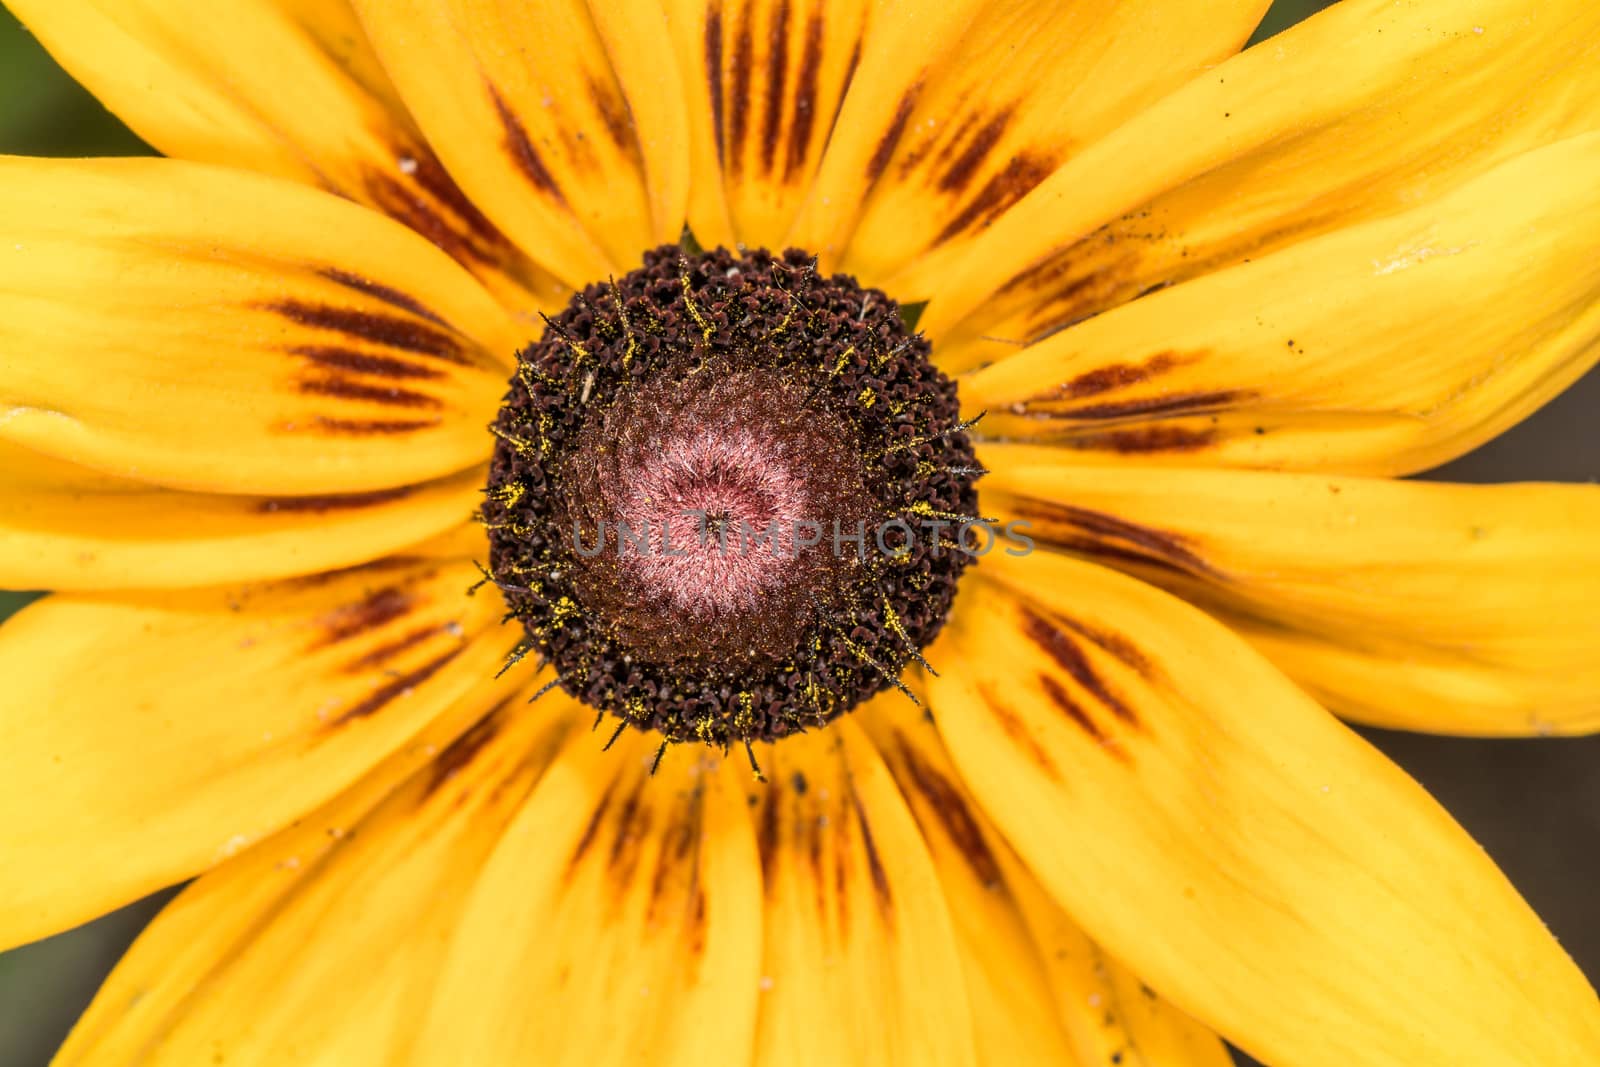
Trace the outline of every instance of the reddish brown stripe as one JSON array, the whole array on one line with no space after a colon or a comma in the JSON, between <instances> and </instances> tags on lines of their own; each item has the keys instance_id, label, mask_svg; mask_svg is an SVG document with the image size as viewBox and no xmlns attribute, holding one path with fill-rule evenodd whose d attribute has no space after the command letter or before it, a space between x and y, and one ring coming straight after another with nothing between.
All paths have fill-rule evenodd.
<instances>
[{"instance_id":1,"label":"reddish brown stripe","mask_svg":"<svg viewBox=\"0 0 1600 1067\"><path fill-rule=\"evenodd\" d=\"M609 136L618 150L628 155L635 154L637 147L634 138L634 125L631 110L625 98L614 87L591 76L587 77L591 100Z\"/></svg>"},{"instance_id":2,"label":"reddish brown stripe","mask_svg":"<svg viewBox=\"0 0 1600 1067\"><path fill-rule=\"evenodd\" d=\"M651 834L655 808L633 799L619 816L608 863L608 869L614 883L620 887L630 883L638 867L643 843ZM635 797L640 796L647 785L642 775Z\"/></svg>"},{"instance_id":3,"label":"reddish brown stripe","mask_svg":"<svg viewBox=\"0 0 1600 1067\"><path fill-rule=\"evenodd\" d=\"M1033 764L1051 780L1058 782L1064 780L1061 772L1050 755L1033 735L1017 713L1005 701L1000 693L987 683L979 681L978 689L985 705L991 710L1000 726L1011 740L1026 752Z\"/></svg>"},{"instance_id":4,"label":"reddish brown stripe","mask_svg":"<svg viewBox=\"0 0 1600 1067\"><path fill-rule=\"evenodd\" d=\"M297 389L303 393L405 408L437 410L443 406L439 399L427 394L391 386L381 386L362 383L346 378L318 378L297 382Z\"/></svg>"},{"instance_id":5,"label":"reddish brown stripe","mask_svg":"<svg viewBox=\"0 0 1600 1067\"><path fill-rule=\"evenodd\" d=\"M316 272L335 283L352 290L363 293L389 305L426 319L440 326L448 328L448 324L437 314L410 295L362 276L336 268L325 268Z\"/></svg>"},{"instance_id":6,"label":"reddish brown stripe","mask_svg":"<svg viewBox=\"0 0 1600 1067\"><path fill-rule=\"evenodd\" d=\"M921 142L913 152L909 152L901 169L902 174L907 174L921 164L935 146L939 147L934 161L939 164L948 164L967 140L979 120L979 113L968 108L954 127L944 130L937 130Z\"/></svg>"},{"instance_id":7,"label":"reddish brown stripe","mask_svg":"<svg viewBox=\"0 0 1600 1067\"><path fill-rule=\"evenodd\" d=\"M476 723L447 747L432 763L428 784L424 787L422 797L426 799L471 764L476 757L499 733L504 723L503 713L506 705L502 704Z\"/></svg>"},{"instance_id":8,"label":"reddish brown stripe","mask_svg":"<svg viewBox=\"0 0 1600 1067\"><path fill-rule=\"evenodd\" d=\"M402 177L374 169L367 176L368 191L374 201L459 261L485 263L500 269L515 269L525 264L520 254L454 182L431 151L407 147L396 149L395 156L411 162L410 172Z\"/></svg>"},{"instance_id":9,"label":"reddish brown stripe","mask_svg":"<svg viewBox=\"0 0 1600 1067\"><path fill-rule=\"evenodd\" d=\"M851 798L861 835L869 872L880 908L886 918L893 920L893 898L888 877L859 797L851 786ZM839 895L841 900L845 899L847 894L841 891ZM844 863L838 869L844 871ZM841 833L840 840L845 839Z\"/></svg>"},{"instance_id":10,"label":"reddish brown stripe","mask_svg":"<svg viewBox=\"0 0 1600 1067\"><path fill-rule=\"evenodd\" d=\"M1215 442L1218 432L1213 428L1192 429L1181 427L1151 426L1142 428L1072 436L1057 442L1064 447L1083 450L1108 450L1128 454L1163 452L1190 452L1207 448Z\"/></svg>"},{"instance_id":11,"label":"reddish brown stripe","mask_svg":"<svg viewBox=\"0 0 1600 1067\"><path fill-rule=\"evenodd\" d=\"M904 133L921 90L920 81L908 89L898 104L894 117L879 142L868 164L867 177L869 186L877 182L887 167Z\"/></svg>"},{"instance_id":12,"label":"reddish brown stripe","mask_svg":"<svg viewBox=\"0 0 1600 1067\"><path fill-rule=\"evenodd\" d=\"M957 192L969 185L982 165L1001 140L1012 116L1012 110L1008 108L991 118L977 133L967 147L938 180L937 187L945 192Z\"/></svg>"},{"instance_id":13,"label":"reddish brown stripe","mask_svg":"<svg viewBox=\"0 0 1600 1067\"><path fill-rule=\"evenodd\" d=\"M785 181L792 181L799 173L806 158L815 124L824 34L824 24L821 11L812 14L807 24L806 37L797 75L793 121L790 129L784 175Z\"/></svg>"},{"instance_id":14,"label":"reddish brown stripe","mask_svg":"<svg viewBox=\"0 0 1600 1067\"><path fill-rule=\"evenodd\" d=\"M415 629L360 656L345 665L344 670L349 673L358 673L379 666L436 636L448 632L451 624L431 624Z\"/></svg>"},{"instance_id":15,"label":"reddish brown stripe","mask_svg":"<svg viewBox=\"0 0 1600 1067\"><path fill-rule=\"evenodd\" d=\"M731 99L728 133L728 168L734 175L742 171L745 141L749 125L750 88L754 58L751 25L754 12L747 6L740 21L732 60Z\"/></svg>"},{"instance_id":16,"label":"reddish brown stripe","mask_svg":"<svg viewBox=\"0 0 1600 1067\"><path fill-rule=\"evenodd\" d=\"M323 631L322 637L310 646L312 650L343 642L384 626L414 610L422 602L415 594L399 587L389 586L372 592L358 603L339 606L319 620Z\"/></svg>"},{"instance_id":17,"label":"reddish brown stripe","mask_svg":"<svg viewBox=\"0 0 1600 1067\"><path fill-rule=\"evenodd\" d=\"M1148 679L1154 680L1157 672L1154 664L1132 641L1123 635L1111 632L1065 616L1056 614L1056 621L1084 637L1109 654Z\"/></svg>"},{"instance_id":18,"label":"reddish brown stripe","mask_svg":"<svg viewBox=\"0 0 1600 1067\"><path fill-rule=\"evenodd\" d=\"M1096 536L1124 542L1155 557L1178 565L1185 570L1200 576L1214 576L1218 573L1208 562L1189 547L1190 542L1181 535L1128 521L1099 511L1048 501L1028 499L1028 510L1036 517L1073 526Z\"/></svg>"},{"instance_id":19,"label":"reddish brown stripe","mask_svg":"<svg viewBox=\"0 0 1600 1067\"><path fill-rule=\"evenodd\" d=\"M859 65L861 52L861 41L859 36L853 46L851 55L846 67L842 83L825 134L825 138L831 137L832 133L837 127L839 116Z\"/></svg>"},{"instance_id":20,"label":"reddish brown stripe","mask_svg":"<svg viewBox=\"0 0 1600 1067\"><path fill-rule=\"evenodd\" d=\"M1102 394L1146 381L1163 374L1178 366L1193 362L1194 357L1185 357L1171 350L1153 355L1141 363L1114 363L1081 374L1063 384L1030 399L1037 401L1074 399Z\"/></svg>"},{"instance_id":21,"label":"reddish brown stripe","mask_svg":"<svg viewBox=\"0 0 1600 1067\"><path fill-rule=\"evenodd\" d=\"M762 171L769 174L773 171L780 137L787 83L790 22L792 7L791 0L781 0L775 11L767 41L768 49L768 67L761 148Z\"/></svg>"},{"instance_id":22,"label":"reddish brown stripe","mask_svg":"<svg viewBox=\"0 0 1600 1067\"><path fill-rule=\"evenodd\" d=\"M501 123L504 138L503 145L516 167L536 190L564 203L564 197L559 187L543 162L520 119L494 85L490 84L488 90Z\"/></svg>"},{"instance_id":23,"label":"reddish brown stripe","mask_svg":"<svg viewBox=\"0 0 1600 1067\"><path fill-rule=\"evenodd\" d=\"M289 351L325 368L394 379L434 380L443 377L445 372L437 368L390 357L373 355L353 349L334 346L304 346L292 346Z\"/></svg>"},{"instance_id":24,"label":"reddish brown stripe","mask_svg":"<svg viewBox=\"0 0 1600 1067\"><path fill-rule=\"evenodd\" d=\"M442 421L438 419L416 420L363 420L332 418L317 416L311 421L311 427L331 435L346 436L370 436L399 435L437 427ZM287 431L303 429L299 424L288 424L281 428Z\"/></svg>"},{"instance_id":25,"label":"reddish brown stripe","mask_svg":"<svg viewBox=\"0 0 1600 1067\"><path fill-rule=\"evenodd\" d=\"M405 498L415 492L415 487L404 486L396 488L355 494L264 498L257 503L257 511L264 513L313 513L320 514L338 510L351 510L378 506Z\"/></svg>"},{"instance_id":26,"label":"reddish brown stripe","mask_svg":"<svg viewBox=\"0 0 1600 1067\"><path fill-rule=\"evenodd\" d=\"M375 691L368 697L345 711L335 719L333 725L341 725L371 716L396 699L408 693L431 677L462 652L465 644L451 649L420 667L390 681Z\"/></svg>"},{"instance_id":27,"label":"reddish brown stripe","mask_svg":"<svg viewBox=\"0 0 1600 1067\"><path fill-rule=\"evenodd\" d=\"M961 792L949 779L921 758L913 745L897 734L896 747L909 783L921 793L955 845L965 858L982 884L991 887L1000 885L1003 879L1001 870Z\"/></svg>"},{"instance_id":28,"label":"reddish brown stripe","mask_svg":"<svg viewBox=\"0 0 1600 1067\"><path fill-rule=\"evenodd\" d=\"M432 326L392 315L361 311L341 306L290 299L268 303L263 307L304 327L335 332L366 342L464 365L470 365L457 340Z\"/></svg>"},{"instance_id":29,"label":"reddish brown stripe","mask_svg":"<svg viewBox=\"0 0 1600 1067\"><path fill-rule=\"evenodd\" d=\"M1067 716L1078 727L1107 752L1123 762L1130 762L1128 750L1115 738L1110 736L1096 724L1087 711L1074 701L1062 686L1052 677L1040 675L1040 683L1046 694Z\"/></svg>"},{"instance_id":30,"label":"reddish brown stripe","mask_svg":"<svg viewBox=\"0 0 1600 1067\"><path fill-rule=\"evenodd\" d=\"M503 249L489 250L472 235L460 231L455 223L445 218L429 201L418 195L414 187L386 173L371 171L365 177L365 187L372 202L386 214L401 222L458 261L463 263L480 262L495 263L505 255Z\"/></svg>"},{"instance_id":31,"label":"reddish brown stripe","mask_svg":"<svg viewBox=\"0 0 1600 1067\"><path fill-rule=\"evenodd\" d=\"M1110 687L1093 668L1082 650L1068 634L1028 606L1023 605L1020 610L1022 618L1022 633L1048 655L1084 689L1094 696L1118 717L1129 723L1137 724L1137 714Z\"/></svg>"},{"instance_id":32,"label":"reddish brown stripe","mask_svg":"<svg viewBox=\"0 0 1600 1067\"><path fill-rule=\"evenodd\" d=\"M1089 715L1054 678L1047 675L1040 675L1039 682L1049 699L1064 711L1070 720L1097 742L1103 744L1107 741L1107 737Z\"/></svg>"},{"instance_id":33,"label":"reddish brown stripe","mask_svg":"<svg viewBox=\"0 0 1600 1067\"><path fill-rule=\"evenodd\" d=\"M1147 553L1107 543L1085 535L1074 535L1053 531L1047 532L1029 531L1029 536L1039 544L1058 551L1079 554L1099 560L1134 568L1153 568L1187 576L1187 571L1167 561L1155 558Z\"/></svg>"},{"instance_id":34,"label":"reddish brown stripe","mask_svg":"<svg viewBox=\"0 0 1600 1067\"><path fill-rule=\"evenodd\" d=\"M588 823L575 848L568 865L569 871L577 866L597 838L601 826L612 799L616 783L614 781L601 796Z\"/></svg>"},{"instance_id":35,"label":"reddish brown stripe","mask_svg":"<svg viewBox=\"0 0 1600 1067\"><path fill-rule=\"evenodd\" d=\"M778 807L780 790L768 788L762 797L760 818L758 828L758 847L763 883L769 895L775 887L775 868L781 843L779 839L779 818Z\"/></svg>"},{"instance_id":36,"label":"reddish brown stripe","mask_svg":"<svg viewBox=\"0 0 1600 1067\"><path fill-rule=\"evenodd\" d=\"M722 9L720 0L714 0L706 20L704 43L707 77L713 122L713 134L718 156L719 165L725 164L725 139L723 66Z\"/></svg>"},{"instance_id":37,"label":"reddish brown stripe","mask_svg":"<svg viewBox=\"0 0 1600 1067\"><path fill-rule=\"evenodd\" d=\"M691 861L699 835L704 803L704 790L697 787L685 796L681 805L676 805L669 816L670 838L666 840L658 853L645 916L645 924L650 925L656 921L658 907L666 902L673 872Z\"/></svg>"},{"instance_id":38,"label":"reddish brown stripe","mask_svg":"<svg viewBox=\"0 0 1600 1067\"><path fill-rule=\"evenodd\" d=\"M975 197L943 228L935 239L934 245L941 244L975 226L989 224L1046 178L1054 168L1054 160L1023 154L1013 159L998 173L992 176Z\"/></svg>"},{"instance_id":39,"label":"reddish brown stripe","mask_svg":"<svg viewBox=\"0 0 1600 1067\"><path fill-rule=\"evenodd\" d=\"M1223 409L1255 397L1255 393L1245 390L1219 390L1096 404L1073 408L1030 412L1050 417L1093 420L1107 420L1140 416L1164 416L1201 413Z\"/></svg>"},{"instance_id":40,"label":"reddish brown stripe","mask_svg":"<svg viewBox=\"0 0 1600 1067\"><path fill-rule=\"evenodd\" d=\"M617 818L617 829L608 858L608 864L615 870L630 840L642 836L645 830L639 825L642 819L648 819L648 808L641 809L644 791L647 785L646 777L638 774L632 789L619 810Z\"/></svg>"}]
</instances>

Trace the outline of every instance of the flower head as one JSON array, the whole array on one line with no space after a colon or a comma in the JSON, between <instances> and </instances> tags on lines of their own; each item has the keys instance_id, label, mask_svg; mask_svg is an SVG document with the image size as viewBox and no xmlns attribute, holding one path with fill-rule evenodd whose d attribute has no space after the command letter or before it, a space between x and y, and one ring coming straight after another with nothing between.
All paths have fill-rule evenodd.
<instances>
[{"instance_id":1,"label":"flower head","mask_svg":"<svg viewBox=\"0 0 1600 1067\"><path fill-rule=\"evenodd\" d=\"M1591 732L1600 721L1595 487L1400 482L1509 428L1593 365L1600 351L1599 8L1572 0L1351 1L1239 55L1265 4L794 0L234 0L7 0L59 59L168 160L0 160L0 585L58 590L0 628L6 871L0 939L15 945L192 877L118 968L61 1053L62 1063L1225 1063L1224 1037L1277 1067L1600 1060L1600 1004L1536 916L1443 808L1336 719L1481 736Z\"/></svg>"}]
</instances>

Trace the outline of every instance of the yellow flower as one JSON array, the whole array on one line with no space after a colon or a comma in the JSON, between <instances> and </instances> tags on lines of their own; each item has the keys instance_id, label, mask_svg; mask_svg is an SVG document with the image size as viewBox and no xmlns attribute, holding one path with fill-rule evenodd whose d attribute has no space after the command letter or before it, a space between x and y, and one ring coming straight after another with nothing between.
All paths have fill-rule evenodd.
<instances>
[{"instance_id":1,"label":"yellow flower","mask_svg":"<svg viewBox=\"0 0 1600 1067\"><path fill-rule=\"evenodd\" d=\"M1262 0L886 0L233 0L6 0L62 63L169 160L0 160L0 585L57 589L0 630L2 945L21 944L192 877L113 975L59 1056L65 1064L1227 1063L1219 1034L1275 1066L1600 1063L1600 1006L1587 982L1504 878L1440 806L1329 713L1380 725L1483 736L1582 732L1600 726L1600 489L1542 485L1471 488L1388 480L1453 458L1516 423L1588 369L1600 350L1600 8L1587 0L1352 0L1240 56ZM937 642L951 572L883 569L883 606L788 572L650 571L618 593L549 547L551 507L655 498L658 470L629 441L716 429L690 460L811 492L822 477L863 514L942 515L932 497L887 501L884 485L970 501L966 419L974 425L983 517L1031 523L1036 553L989 552L967 570ZM785 588L811 595L741 631L770 662L824 674L815 713L758 701L695 611L748 621ZM964 418L885 304L838 271L915 308ZM687 228L704 247L801 248L820 265L665 251ZM735 340L722 364L681 362ZM556 450L576 465L529 473Z\"/></svg>"}]
</instances>

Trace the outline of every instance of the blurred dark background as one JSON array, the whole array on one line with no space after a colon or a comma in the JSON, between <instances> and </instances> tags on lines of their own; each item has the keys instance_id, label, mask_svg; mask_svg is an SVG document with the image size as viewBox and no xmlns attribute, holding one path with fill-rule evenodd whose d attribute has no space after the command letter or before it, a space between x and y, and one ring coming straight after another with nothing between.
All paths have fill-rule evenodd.
<instances>
[{"instance_id":1,"label":"blurred dark background","mask_svg":"<svg viewBox=\"0 0 1600 1067\"><path fill-rule=\"evenodd\" d=\"M1592 979L1600 985L1600 910L1595 889L1600 877L1600 738L1551 741L1483 741L1437 738L1364 730L1364 734L1427 786L1496 859ZM71 932L0 955L0 1067L38 1067L46 1062L115 960L165 899L164 893ZM149 153L149 149L66 76L4 10L0 8L0 153L70 156ZM1513 432L1429 476L1450 480L1481 482L1524 480L1596 481L1600 474L1600 375L1598 371ZM1256 36L1268 37L1327 5L1319 0L1278 0ZM0 619L30 598L0 592Z\"/></svg>"}]
</instances>

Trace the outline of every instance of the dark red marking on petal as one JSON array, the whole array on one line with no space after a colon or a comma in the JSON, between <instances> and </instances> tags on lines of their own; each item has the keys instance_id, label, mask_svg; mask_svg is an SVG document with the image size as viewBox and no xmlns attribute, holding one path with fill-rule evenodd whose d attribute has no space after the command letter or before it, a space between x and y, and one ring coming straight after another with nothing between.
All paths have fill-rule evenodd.
<instances>
[{"instance_id":1,"label":"dark red marking on petal","mask_svg":"<svg viewBox=\"0 0 1600 1067\"><path fill-rule=\"evenodd\" d=\"M397 586L389 586L373 591L357 603L341 605L328 613L319 620L323 635L309 647L313 650L344 642L384 626L410 613L423 602L414 592Z\"/></svg>"},{"instance_id":2,"label":"dark red marking on petal","mask_svg":"<svg viewBox=\"0 0 1600 1067\"><path fill-rule=\"evenodd\" d=\"M635 121L629 103L615 86L590 75L587 80L591 99L606 131L616 148L625 155L637 156L638 148L635 136Z\"/></svg>"},{"instance_id":3,"label":"dark red marking on petal","mask_svg":"<svg viewBox=\"0 0 1600 1067\"><path fill-rule=\"evenodd\" d=\"M989 225L1054 171L1055 160L1041 156L1023 154L1014 158L1000 171L992 176L963 209L942 228L932 244L939 245L972 228Z\"/></svg>"},{"instance_id":4,"label":"dark red marking on petal","mask_svg":"<svg viewBox=\"0 0 1600 1067\"><path fill-rule=\"evenodd\" d=\"M1055 612L1053 618L1059 623L1073 630L1148 680L1154 680L1159 672L1154 664L1137 645L1127 637Z\"/></svg>"},{"instance_id":5,"label":"dark red marking on petal","mask_svg":"<svg viewBox=\"0 0 1600 1067\"><path fill-rule=\"evenodd\" d=\"M799 173L806 159L817 118L818 91L825 36L825 28L822 13L819 9L808 20L804 45L798 68L793 120L789 131L788 146L784 170L784 181L793 181Z\"/></svg>"},{"instance_id":6,"label":"dark red marking on petal","mask_svg":"<svg viewBox=\"0 0 1600 1067\"><path fill-rule=\"evenodd\" d=\"M613 781L601 795L568 863L569 872L576 868L596 839L612 800L617 783Z\"/></svg>"},{"instance_id":7,"label":"dark red marking on petal","mask_svg":"<svg viewBox=\"0 0 1600 1067\"><path fill-rule=\"evenodd\" d=\"M1193 362L1196 357L1188 356L1170 350L1158 353L1141 362L1112 363L1083 373L1058 386L1029 398L1029 402L1042 402L1095 396L1141 383L1164 374L1177 367Z\"/></svg>"},{"instance_id":8,"label":"dark red marking on petal","mask_svg":"<svg viewBox=\"0 0 1600 1067\"><path fill-rule=\"evenodd\" d=\"M461 342L434 327L409 318L293 299L268 302L263 307L303 327L338 333L364 342L464 365L471 365L472 361L463 353Z\"/></svg>"},{"instance_id":9,"label":"dark red marking on petal","mask_svg":"<svg viewBox=\"0 0 1600 1067\"><path fill-rule=\"evenodd\" d=\"M642 803L647 783L646 775L637 775L632 789L619 810L616 820L616 830L608 857L608 866L621 882L626 880L637 857L637 846L649 830L650 807Z\"/></svg>"},{"instance_id":10,"label":"dark red marking on petal","mask_svg":"<svg viewBox=\"0 0 1600 1067\"><path fill-rule=\"evenodd\" d=\"M1202 450L1214 444L1218 436L1215 428L1195 429L1171 426L1151 426L1093 434L1073 435L1056 442L1063 447L1081 450L1108 450L1126 454L1141 454L1163 452L1190 452Z\"/></svg>"},{"instance_id":11,"label":"dark red marking on petal","mask_svg":"<svg viewBox=\"0 0 1600 1067\"><path fill-rule=\"evenodd\" d=\"M430 678L461 653L466 646L460 645L445 652L427 663L388 682L368 696L339 715L333 722L335 726L370 717L396 699L407 694Z\"/></svg>"},{"instance_id":12,"label":"dark red marking on petal","mask_svg":"<svg viewBox=\"0 0 1600 1067\"><path fill-rule=\"evenodd\" d=\"M488 89L502 127L504 147L516 168L537 191L559 202L565 202L564 194L546 166L520 118L495 86L490 84Z\"/></svg>"},{"instance_id":13,"label":"dark red marking on petal","mask_svg":"<svg viewBox=\"0 0 1600 1067\"><path fill-rule=\"evenodd\" d=\"M723 37L721 0L713 0L707 16L704 37L704 49L709 96L712 110L713 136L717 152L719 165L725 165L726 145L724 86L723 81Z\"/></svg>"},{"instance_id":14,"label":"dark red marking on petal","mask_svg":"<svg viewBox=\"0 0 1600 1067\"><path fill-rule=\"evenodd\" d=\"M409 420L359 420L316 416L310 424L317 429L330 435L345 436L372 436L399 435L437 427L441 424L441 419ZM300 429L299 424L290 424L282 428L291 431Z\"/></svg>"},{"instance_id":15,"label":"dark red marking on petal","mask_svg":"<svg viewBox=\"0 0 1600 1067\"><path fill-rule=\"evenodd\" d=\"M1013 115L1013 109L1008 108L991 117L974 135L968 145L954 160L940 177L936 187L941 191L949 193L959 192L971 184L981 167L1000 142Z\"/></svg>"},{"instance_id":16,"label":"dark red marking on petal","mask_svg":"<svg viewBox=\"0 0 1600 1067\"><path fill-rule=\"evenodd\" d=\"M852 788L851 801L860 831L869 873L880 908L886 917L892 917L894 901L887 873L859 797ZM840 899L844 900L847 894L840 892Z\"/></svg>"},{"instance_id":17,"label":"dark red marking on petal","mask_svg":"<svg viewBox=\"0 0 1600 1067\"><path fill-rule=\"evenodd\" d=\"M773 172L780 138L787 84L790 21L793 0L781 0L775 9L767 42L768 71L766 80L762 136L760 145L762 168L767 175Z\"/></svg>"},{"instance_id":18,"label":"dark red marking on petal","mask_svg":"<svg viewBox=\"0 0 1600 1067\"><path fill-rule=\"evenodd\" d=\"M731 173L737 175L742 171L745 142L750 122L750 87L753 73L754 47L752 32L753 10L746 8L740 21L732 58L728 131L727 166Z\"/></svg>"},{"instance_id":19,"label":"dark red marking on petal","mask_svg":"<svg viewBox=\"0 0 1600 1067\"><path fill-rule=\"evenodd\" d=\"M328 267L316 271L319 275L344 287L362 293L398 309L409 312L448 329L450 324L416 298L399 290L360 275L337 268Z\"/></svg>"},{"instance_id":20,"label":"dark red marking on petal","mask_svg":"<svg viewBox=\"0 0 1600 1067\"><path fill-rule=\"evenodd\" d=\"M379 506L405 498L415 491L415 486L404 486L395 488L362 493L262 498L257 504L257 511L264 513L300 513L323 514L335 511L360 509Z\"/></svg>"},{"instance_id":21,"label":"dark red marking on petal","mask_svg":"<svg viewBox=\"0 0 1600 1067\"><path fill-rule=\"evenodd\" d=\"M426 799L467 768L500 732L504 725L504 713L507 705L503 703L477 722L448 746L432 763L428 783L423 787L422 798Z\"/></svg>"},{"instance_id":22,"label":"dark red marking on petal","mask_svg":"<svg viewBox=\"0 0 1600 1067\"><path fill-rule=\"evenodd\" d=\"M869 187L881 178L904 134L920 93L922 85L919 81L911 86L901 98L890 124L882 136L867 166L867 179Z\"/></svg>"},{"instance_id":23,"label":"dark red marking on petal","mask_svg":"<svg viewBox=\"0 0 1600 1067\"><path fill-rule=\"evenodd\" d=\"M914 746L897 733L895 749L909 785L920 792L954 844L983 885L992 888L1003 884L1002 872L975 817L970 810L960 789L930 763L923 759Z\"/></svg>"},{"instance_id":24,"label":"dark red marking on petal","mask_svg":"<svg viewBox=\"0 0 1600 1067\"><path fill-rule=\"evenodd\" d=\"M354 381L348 378L315 378L303 380L297 383L297 389L302 393L411 409L439 409L444 405L437 397L412 390L391 386L376 385Z\"/></svg>"},{"instance_id":25,"label":"dark red marking on petal","mask_svg":"<svg viewBox=\"0 0 1600 1067\"><path fill-rule=\"evenodd\" d=\"M334 346L299 345L287 350L292 354L304 357L317 366L332 370L403 380L434 380L444 377L445 372L437 368L386 356L379 356L354 349Z\"/></svg>"},{"instance_id":26,"label":"dark red marking on petal","mask_svg":"<svg viewBox=\"0 0 1600 1067\"><path fill-rule=\"evenodd\" d=\"M1061 523L1081 530L1097 538L1119 542L1149 558L1174 565L1186 572L1203 577L1217 577L1219 572L1192 548L1192 541L1184 536L1149 526L1132 522L1106 513L1071 505L1025 498L1025 507L1031 516L1042 521Z\"/></svg>"},{"instance_id":27,"label":"dark red marking on petal","mask_svg":"<svg viewBox=\"0 0 1600 1067\"><path fill-rule=\"evenodd\" d=\"M1135 726L1138 722L1137 714L1110 686L1095 670L1080 646L1064 629L1026 605L1020 607L1022 633L1056 662L1080 686L1095 697L1119 718Z\"/></svg>"},{"instance_id":28,"label":"dark red marking on petal","mask_svg":"<svg viewBox=\"0 0 1600 1067\"><path fill-rule=\"evenodd\" d=\"M854 43L834 106L833 113L829 120L826 130L824 144L837 127L839 116L860 63L862 42L859 35Z\"/></svg>"},{"instance_id":29,"label":"dark red marking on petal","mask_svg":"<svg viewBox=\"0 0 1600 1067\"><path fill-rule=\"evenodd\" d=\"M780 846L780 821L778 807L781 790L768 788L762 798L760 816L757 831L757 842L763 882L769 895L775 887L774 873Z\"/></svg>"},{"instance_id":30,"label":"dark red marking on petal","mask_svg":"<svg viewBox=\"0 0 1600 1067\"><path fill-rule=\"evenodd\" d=\"M1050 418L1096 420L1111 420L1144 416L1192 415L1224 410L1259 395L1250 390L1214 390L1110 402L1065 409L1052 409L1042 412L1030 409L1030 414L1042 414Z\"/></svg>"},{"instance_id":31,"label":"dark red marking on petal","mask_svg":"<svg viewBox=\"0 0 1600 1067\"><path fill-rule=\"evenodd\" d=\"M685 796L682 804L674 807L661 849L658 853L646 911L645 921L648 926L656 920L658 906L666 900L671 876L673 872L695 862L696 846L699 839L704 807L704 790L696 787ZM690 874L692 891L694 873L691 869Z\"/></svg>"},{"instance_id":32,"label":"dark red marking on petal","mask_svg":"<svg viewBox=\"0 0 1600 1067\"><path fill-rule=\"evenodd\" d=\"M1025 750L1032 763L1052 781L1063 782L1064 778L1061 771L1051 756L1033 735L1016 711L1008 705L997 690L986 682L979 681L978 689L985 705L991 710L1002 729L1012 741ZM967 713L964 709L959 713Z\"/></svg>"},{"instance_id":33,"label":"dark red marking on petal","mask_svg":"<svg viewBox=\"0 0 1600 1067\"><path fill-rule=\"evenodd\" d=\"M1104 744L1108 738L1085 709L1074 700L1061 684L1049 675L1039 675L1039 683L1051 701L1067 714L1068 718L1098 743Z\"/></svg>"},{"instance_id":34,"label":"dark red marking on petal","mask_svg":"<svg viewBox=\"0 0 1600 1067\"><path fill-rule=\"evenodd\" d=\"M348 673L359 673L378 667L437 636L450 632L451 623L441 623L422 626L365 653L345 665L343 669Z\"/></svg>"},{"instance_id":35,"label":"dark red marking on petal","mask_svg":"<svg viewBox=\"0 0 1600 1067\"><path fill-rule=\"evenodd\" d=\"M406 144L393 150L398 166L403 161L409 169L397 173L369 167L362 176L369 199L385 213L403 223L464 265L482 264L519 278L531 273L531 264L465 195L430 150Z\"/></svg>"}]
</instances>

